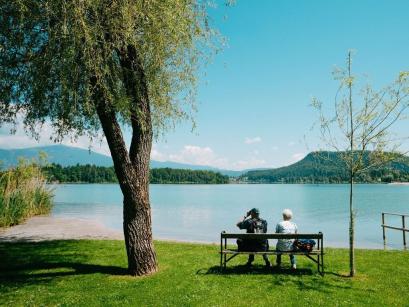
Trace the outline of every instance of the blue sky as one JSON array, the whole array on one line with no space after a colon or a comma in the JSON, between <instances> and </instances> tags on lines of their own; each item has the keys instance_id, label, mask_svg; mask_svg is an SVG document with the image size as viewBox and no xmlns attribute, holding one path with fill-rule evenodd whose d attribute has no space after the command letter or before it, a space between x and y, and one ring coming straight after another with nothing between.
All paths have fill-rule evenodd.
<instances>
[{"instance_id":1,"label":"blue sky","mask_svg":"<svg viewBox=\"0 0 409 307\"><path fill-rule=\"evenodd\" d=\"M325 102L332 103L338 84L333 80L331 73L335 65L343 66L349 49L357 50L354 60L354 72L367 75L375 87L390 84L400 71L409 70L409 34L408 1L379 1L362 0L358 1L290 0L238 0L234 7L226 8L222 5L210 12L216 26L228 40L228 45L213 61L199 77L197 127L192 134L190 123L183 123L155 143L151 158L158 160L170 160L187 163L204 164L231 169L241 169L259 167L277 167L291 163L301 158L311 149L315 147L316 138L309 130L316 118L316 114L309 105L313 96L318 97ZM8 136L6 129L1 129L0 147L16 147L31 146L36 143L32 140L27 140L20 132L15 136ZM106 152L106 146L95 145L93 150ZM87 147L86 140L79 140L75 146ZM398 129L408 129L409 125L403 124ZM307 133L308 149L303 139ZM48 140L44 137L39 144L45 144ZM66 144L74 144L67 139Z\"/></svg>"}]
</instances>

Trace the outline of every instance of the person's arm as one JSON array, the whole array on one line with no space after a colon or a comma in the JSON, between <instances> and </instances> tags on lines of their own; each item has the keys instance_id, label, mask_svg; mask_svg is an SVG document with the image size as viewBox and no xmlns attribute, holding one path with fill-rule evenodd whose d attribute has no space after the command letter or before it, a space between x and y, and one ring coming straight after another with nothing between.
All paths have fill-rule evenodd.
<instances>
[{"instance_id":1,"label":"person's arm","mask_svg":"<svg viewBox=\"0 0 409 307\"><path fill-rule=\"evenodd\" d=\"M268 224L266 220L264 224L263 231L265 233L267 233L267 230Z\"/></svg>"},{"instance_id":2,"label":"person's arm","mask_svg":"<svg viewBox=\"0 0 409 307\"><path fill-rule=\"evenodd\" d=\"M276 225L276 230L275 231L276 233L280 233L279 224Z\"/></svg>"},{"instance_id":3,"label":"person's arm","mask_svg":"<svg viewBox=\"0 0 409 307\"><path fill-rule=\"evenodd\" d=\"M240 229L245 229L245 227L244 227L247 217L248 216L244 216L242 220L237 223L236 226Z\"/></svg>"},{"instance_id":4,"label":"person's arm","mask_svg":"<svg viewBox=\"0 0 409 307\"><path fill-rule=\"evenodd\" d=\"M246 214L241 221L240 221L235 225L240 229L245 229L249 226L247 225L248 223L248 219L246 219L250 216L250 212L247 212Z\"/></svg>"}]
</instances>

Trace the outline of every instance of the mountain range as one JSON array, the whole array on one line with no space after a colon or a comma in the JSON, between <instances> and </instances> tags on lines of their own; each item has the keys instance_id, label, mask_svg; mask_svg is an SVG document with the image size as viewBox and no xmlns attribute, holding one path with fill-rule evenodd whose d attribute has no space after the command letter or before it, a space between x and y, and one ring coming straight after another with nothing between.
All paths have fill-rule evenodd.
<instances>
[{"instance_id":1,"label":"mountain range","mask_svg":"<svg viewBox=\"0 0 409 307\"><path fill-rule=\"evenodd\" d=\"M0 160L2 163L2 167L7 168L16 165L20 156L29 159L33 159L38 158L39 152L45 152L49 163L59 164L62 166L67 166L93 164L97 166L101 166L108 167L113 165L111 157L89 150L63 145L53 145L49 146L35 147L30 148L14 149L0 149ZM221 174L231 177L237 177L249 170L237 171L220 169L210 166L186 164L168 161L163 162L159 161L151 160L151 168L168 168L179 169L202 170L209 170L222 173Z\"/></svg>"},{"instance_id":2,"label":"mountain range","mask_svg":"<svg viewBox=\"0 0 409 307\"><path fill-rule=\"evenodd\" d=\"M234 181L239 182L264 183L339 183L348 181L348 176L346 168L342 161L341 152L332 152L323 151L309 153L305 158L293 164L287 166L271 169L260 169L236 171L221 169L209 166L186 164L168 161L164 162L151 160L151 169L162 168L182 169L197 170L208 170L221 173L230 177L235 177ZM3 168L5 168L16 165L20 156L29 159L38 158L39 152L45 152L47 155L48 162L58 164L62 166L85 165L87 164L107 167L113 166L111 157L88 150L62 145L47 146L19 149L0 149L0 159ZM374 182L409 181L409 157L405 156L401 156L398 160L394 161L365 173L359 175L356 179L357 182Z\"/></svg>"}]
</instances>

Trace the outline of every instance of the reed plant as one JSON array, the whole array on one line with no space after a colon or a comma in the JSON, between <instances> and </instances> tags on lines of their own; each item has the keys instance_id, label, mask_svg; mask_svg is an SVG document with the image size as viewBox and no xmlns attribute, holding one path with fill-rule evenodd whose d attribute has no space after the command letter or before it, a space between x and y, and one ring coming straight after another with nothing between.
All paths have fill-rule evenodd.
<instances>
[{"instance_id":1,"label":"reed plant","mask_svg":"<svg viewBox=\"0 0 409 307\"><path fill-rule=\"evenodd\" d=\"M46 184L46 179L42 172L39 164L34 161L30 161L21 159L16 167L0 172L0 227L5 227L15 225L21 223L27 218L35 215L48 214L52 207L53 194L51 189Z\"/></svg>"}]
</instances>

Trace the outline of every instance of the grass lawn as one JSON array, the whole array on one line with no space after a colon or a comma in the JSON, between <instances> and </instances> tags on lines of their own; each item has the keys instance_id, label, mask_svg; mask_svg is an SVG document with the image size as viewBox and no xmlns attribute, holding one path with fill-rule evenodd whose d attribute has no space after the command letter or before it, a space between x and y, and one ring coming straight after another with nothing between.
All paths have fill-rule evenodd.
<instances>
[{"instance_id":1,"label":"grass lawn","mask_svg":"<svg viewBox=\"0 0 409 307\"><path fill-rule=\"evenodd\" d=\"M358 275L353 279L342 276L348 271L348 251L343 249L326 249L326 276L322 277L316 272L316 265L304 257L298 257L298 269L295 273L290 270L288 257L283 257L284 265L282 270L264 270L261 259L256 258L255 266L249 270L242 266L246 261L246 257L236 257L230 264L225 274L219 274L217 270L219 261L218 246L165 242L155 242L161 270L153 276L136 278L126 275L126 259L123 242L119 241L56 241L37 243L0 243L0 305L18 306L23 305L84 305L89 306L104 305L163 306L221 306L326 305L371 305L375 306L390 305L409 306L409 252L372 250L356 250Z\"/></svg>"}]
</instances>

